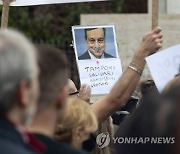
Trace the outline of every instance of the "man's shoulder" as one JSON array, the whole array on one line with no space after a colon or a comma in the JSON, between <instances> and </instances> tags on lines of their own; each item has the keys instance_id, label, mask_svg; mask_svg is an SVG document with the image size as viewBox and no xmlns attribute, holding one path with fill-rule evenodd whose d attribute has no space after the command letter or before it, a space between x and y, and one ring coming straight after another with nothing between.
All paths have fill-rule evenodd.
<instances>
[{"instance_id":1,"label":"man's shoulder","mask_svg":"<svg viewBox=\"0 0 180 154\"><path fill-rule=\"evenodd\" d=\"M80 151L77 150L72 148L73 147L68 146L65 144L58 141L54 140L53 139L41 134L34 134L38 140L39 140L44 144L47 146L47 150L46 150L45 154L60 153L67 154L84 154L84 152Z\"/></svg>"},{"instance_id":2,"label":"man's shoulder","mask_svg":"<svg viewBox=\"0 0 180 154\"><path fill-rule=\"evenodd\" d=\"M91 59L89 54L87 50L86 52L82 54L82 55L77 58L80 60Z\"/></svg>"},{"instance_id":3,"label":"man's shoulder","mask_svg":"<svg viewBox=\"0 0 180 154\"><path fill-rule=\"evenodd\" d=\"M36 154L36 152L29 148L24 145L14 142L13 142L10 140L6 138L0 138L0 154Z\"/></svg>"},{"instance_id":4,"label":"man's shoulder","mask_svg":"<svg viewBox=\"0 0 180 154\"><path fill-rule=\"evenodd\" d=\"M0 122L0 140L0 154L6 154L10 153L17 154L23 153L24 154L35 154L35 150L34 152L24 141L21 135L10 123L3 119L1 119Z\"/></svg>"}]
</instances>

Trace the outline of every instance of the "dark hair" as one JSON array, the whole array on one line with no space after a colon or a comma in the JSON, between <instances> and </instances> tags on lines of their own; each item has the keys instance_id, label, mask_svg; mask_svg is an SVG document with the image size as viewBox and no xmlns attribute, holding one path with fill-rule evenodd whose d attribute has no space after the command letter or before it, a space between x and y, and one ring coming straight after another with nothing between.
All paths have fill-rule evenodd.
<instances>
[{"instance_id":1,"label":"dark hair","mask_svg":"<svg viewBox=\"0 0 180 154\"><path fill-rule=\"evenodd\" d=\"M38 55L38 62L40 70L39 80L40 80L40 92L39 104L46 103L52 103L57 97L58 93L67 83L67 69L68 65L66 57L61 50L58 49L48 45L39 45L38 47L37 45Z\"/></svg>"},{"instance_id":2,"label":"dark hair","mask_svg":"<svg viewBox=\"0 0 180 154\"><path fill-rule=\"evenodd\" d=\"M86 28L88 29L84 29L85 35L85 40L87 40L87 32L92 30L99 29L103 29L104 35L105 38L106 34L106 29L104 28Z\"/></svg>"},{"instance_id":3,"label":"dark hair","mask_svg":"<svg viewBox=\"0 0 180 154\"><path fill-rule=\"evenodd\" d=\"M180 77L178 76L176 77L168 83L166 87L164 89L162 93L162 96L166 98L168 98L174 101L180 101Z\"/></svg>"}]
</instances>

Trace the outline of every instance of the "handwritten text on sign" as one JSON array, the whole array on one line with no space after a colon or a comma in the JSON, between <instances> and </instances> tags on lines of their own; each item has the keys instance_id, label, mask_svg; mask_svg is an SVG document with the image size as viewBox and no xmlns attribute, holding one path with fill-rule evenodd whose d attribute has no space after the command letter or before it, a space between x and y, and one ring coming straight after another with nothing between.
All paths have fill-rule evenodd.
<instances>
[{"instance_id":1,"label":"handwritten text on sign","mask_svg":"<svg viewBox=\"0 0 180 154\"><path fill-rule=\"evenodd\" d=\"M150 70L152 76L159 91L160 92L162 91L169 81L173 79L179 72L180 66L180 45L177 45L170 48L164 50L146 58L147 63Z\"/></svg>"},{"instance_id":2,"label":"handwritten text on sign","mask_svg":"<svg viewBox=\"0 0 180 154\"><path fill-rule=\"evenodd\" d=\"M52 4L64 3L68 3L83 2L98 1L107 1L105 0L15 0L9 5L14 6L24 6L33 5L37 5ZM0 0L0 4L2 5L3 4L2 0Z\"/></svg>"},{"instance_id":3,"label":"handwritten text on sign","mask_svg":"<svg viewBox=\"0 0 180 154\"><path fill-rule=\"evenodd\" d=\"M88 84L91 86L92 94L105 94L109 93L111 89L116 82L119 78L121 76L122 72L120 61L119 59L101 59L97 60L92 60L89 62L91 60L80 61L78 61L79 71L81 72L80 74L81 84Z\"/></svg>"}]
</instances>

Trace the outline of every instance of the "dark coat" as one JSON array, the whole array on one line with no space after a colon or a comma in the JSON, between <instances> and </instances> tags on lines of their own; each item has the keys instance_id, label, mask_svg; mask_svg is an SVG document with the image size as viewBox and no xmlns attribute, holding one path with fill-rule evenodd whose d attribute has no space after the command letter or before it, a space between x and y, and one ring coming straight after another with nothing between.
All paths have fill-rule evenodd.
<instances>
[{"instance_id":1,"label":"dark coat","mask_svg":"<svg viewBox=\"0 0 180 154\"><path fill-rule=\"evenodd\" d=\"M77 58L80 60L92 59L91 58L89 54L87 50L86 52ZM104 57L107 58L116 58L114 56L110 55L105 52L104 53Z\"/></svg>"},{"instance_id":2,"label":"dark coat","mask_svg":"<svg viewBox=\"0 0 180 154\"><path fill-rule=\"evenodd\" d=\"M0 119L0 154L37 154L37 152L33 151L30 146L26 143L24 141L20 133L15 129L13 125L4 119Z\"/></svg>"},{"instance_id":3,"label":"dark coat","mask_svg":"<svg viewBox=\"0 0 180 154\"><path fill-rule=\"evenodd\" d=\"M66 145L58 141L56 141L48 137L41 134L34 134L38 140L39 140L48 147L47 148L47 149L44 154L88 154L74 149L73 148Z\"/></svg>"}]
</instances>

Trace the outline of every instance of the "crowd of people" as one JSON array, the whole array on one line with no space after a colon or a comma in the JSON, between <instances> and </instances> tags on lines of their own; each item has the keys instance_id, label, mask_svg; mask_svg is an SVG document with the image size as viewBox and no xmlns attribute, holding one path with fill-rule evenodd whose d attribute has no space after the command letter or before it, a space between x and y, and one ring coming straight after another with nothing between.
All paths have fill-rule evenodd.
<instances>
[{"instance_id":1,"label":"crowd of people","mask_svg":"<svg viewBox=\"0 0 180 154\"><path fill-rule=\"evenodd\" d=\"M119 154L146 153L159 153L168 154L173 153L178 154L180 151L178 144L179 139L179 106L178 102L180 98L180 79L178 75L167 86L161 94L159 94L153 81L148 79L147 81L140 82L141 75L145 66L145 57L154 54L162 47L163 37L161 28L158 27L153 30L145 34L139 46L133 55L131 63L121 76L108 95L92 104L90 101L91 93L91 88L87 85L82 85L79 91L72 80L68 79L68 62L62 51L49 45L33 45L22 33L9 29L1 29L0 32L0 154L47 154L78 154L82 153L106 154L115 153ZM133 144L117 144L113 143L115 137L134 137L138 138L153 137L170 137L175 138L174 143L168 144ZM138 86L139 88L140 98L138 102L128 114L119 125L118 130L114 133L112 114L126 106L131 98L133 93ZM110 135L111 143L108 147L100 149L96 143L96 135L107 131Z\"/></svg>"}]
</instances>

